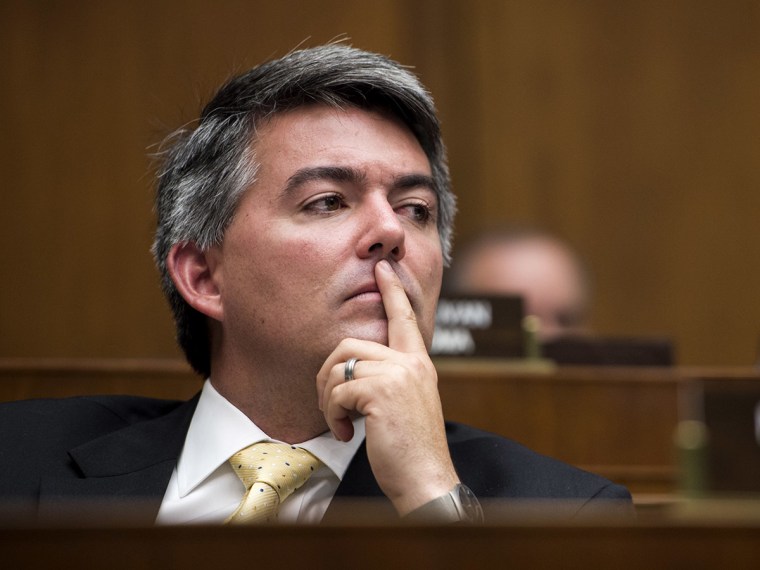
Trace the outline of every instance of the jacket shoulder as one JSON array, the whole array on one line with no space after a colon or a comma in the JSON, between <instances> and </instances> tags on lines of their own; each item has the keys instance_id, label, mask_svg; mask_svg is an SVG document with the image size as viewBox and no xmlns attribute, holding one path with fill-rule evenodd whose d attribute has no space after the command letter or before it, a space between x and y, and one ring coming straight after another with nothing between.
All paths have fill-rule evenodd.
<instances>
[{"instance_id":1,"label":"jacket shoulder","mask_svg":"<svg viewBox=\"0 0 760 570\"><path fill-rule=\"evenodd\" d=\"M138 422L164 415L183 403L178 401L129 396L82 396L57 399L39 399L8 402L0 404L0 424L3 428L3 433L12 433L18 430L28 436L38 432L49 437L57 433L99 431L112 427L116 429Z\"/></svg>"},{"instance_id":2,"label":"jacket shoulder","mask_svg":"<svg viewBox=\"0 0 760 570\"><path fill-rule=\"evenodd\" d=\"M22 471L46 465L65 465L69 463L68 452L71 448L140 422L166 415L183 402L127 396L87 396L56 399L42 399L8 402L0 404L0 465L2 469L1 479L8 477L16 479L29 474Z\"/></svg>"}]
</instances>

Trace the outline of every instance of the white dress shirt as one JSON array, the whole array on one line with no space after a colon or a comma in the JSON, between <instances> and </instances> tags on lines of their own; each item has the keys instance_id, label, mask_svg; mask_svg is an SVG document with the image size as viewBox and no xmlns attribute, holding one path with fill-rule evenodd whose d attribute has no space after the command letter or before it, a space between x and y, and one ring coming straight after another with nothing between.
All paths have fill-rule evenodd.
<instances>
[{"instance_id":1,"label":"white dress shirt","mask_svg":"<svg viewBox=\"0 0 760 570\"><path fill-rule=\"evenodd\" d=\"M215 390L208 379L204 385L197 407L192 419L180 457L172 475L156 519L156 524L221 523L236 509L244 494L244 486L229 464L227 459L240 450L259 441L275 441L256 426L250 419ZM282 504L279 514L279 523L318 523L322 518L341 480L365 435L363 417L354 421L355 434L350 442L339 442L328 432L298 445L319 458L323 464L302 487Z\"/></svg>"}]
</instances>

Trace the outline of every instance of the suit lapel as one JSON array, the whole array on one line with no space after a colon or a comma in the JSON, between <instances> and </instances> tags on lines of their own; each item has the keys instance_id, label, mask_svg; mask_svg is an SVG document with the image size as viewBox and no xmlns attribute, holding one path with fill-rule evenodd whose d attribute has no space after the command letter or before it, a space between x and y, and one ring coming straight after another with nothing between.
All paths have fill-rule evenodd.
<instances>
[{"instance_id":1,"label":"suit lapel","mask_svg":"<svg viewBox=\"0 0 760 570\"><path fill-rule=\"evenodd\" d=\"M371 511L374 517L391 517L395 519L396 513L391 503L385 496L376 481L369 462L366 450L366 443L364 441L357 451L336 491L335 497L331 502L322 520L327 523L333 522L338 523L347 521L347 517L355 517L357 511L353 508L357 501L370 499L372 504Z\"/></svg>"},{"instance_id":2,"label":"suit lapel","mask_svg":"<svg viewBox=\"0 0 760 570\"><path fill-rule=\"evenodd\" d=\"M93 511L102 512L102 503L109 502L108 512L120 511L129 512L129 516L141 522L153 522L184 443L188 427L198 400L197 396L163 416L134 424L79 446L68 452L77 469L81 472L82 478L47 477L42 480L40 495L40 519L45 520L58 520L69 515L81 519L82 505L91 507Z\"/></svg>"},{"instance_id":3,"label":"suit lapel","mask_svg":"<svg viewBox=\"0 0 760 570\"><path fill-rule=\"evenodd\" d=\"M367 497L384 496L376 481L369 462L366 449L366 440L358 449L336 491L335 497Z\"/></svg>"}]
</instances>

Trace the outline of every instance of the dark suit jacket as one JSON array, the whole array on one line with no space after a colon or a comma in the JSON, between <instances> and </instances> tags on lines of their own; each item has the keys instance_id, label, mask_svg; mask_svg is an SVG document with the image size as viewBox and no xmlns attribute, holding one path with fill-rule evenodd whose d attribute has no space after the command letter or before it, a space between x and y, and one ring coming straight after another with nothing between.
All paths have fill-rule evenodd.
<instances>
[{"instance_id":1,"label":"dark suit jacket","mask_svg":"<svg viewBox=\"0 0 760 570\"><path fill-rule=\"evenodd\" d=\"M95 505L105 501L120 505L141 505L134 513L140 522L153 522L182 448L199 396L184 402L125 396L104 396L12 402L0 405L0 501L12 516L47 520L70 514L71 505ZM447 422L447 435L452 457L461 480L480 498L567 499L576 503L575 510L592 509L597 505L619 505L630 509L630 496L627 490L602 478L533 452L513 441L460 424ZM335 494L337 498L384 497L372 474L365 447L361 446ZM331 519L332 503L324 519ZM75 514L81 517L84 513L76 506Z\"/></svg>"}]
</instances>

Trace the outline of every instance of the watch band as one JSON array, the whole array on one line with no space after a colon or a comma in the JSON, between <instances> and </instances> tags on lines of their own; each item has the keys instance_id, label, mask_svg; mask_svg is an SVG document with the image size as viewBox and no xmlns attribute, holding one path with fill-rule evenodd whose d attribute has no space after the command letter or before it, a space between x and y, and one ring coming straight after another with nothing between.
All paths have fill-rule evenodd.
<instances>
[{"instance_id":1,"label":"watch band","mask_svg":"<svg viewBox=\"0 0 760 570\"><path fill-rule=\"evenodd\" d=\"M483 511L477 498L471 490L462 483L459 483L446 494L430 501L407 514L404 519L410 522L443 523L458 523L475 524L483 522Z\"/></svg>"}]
</instances>

